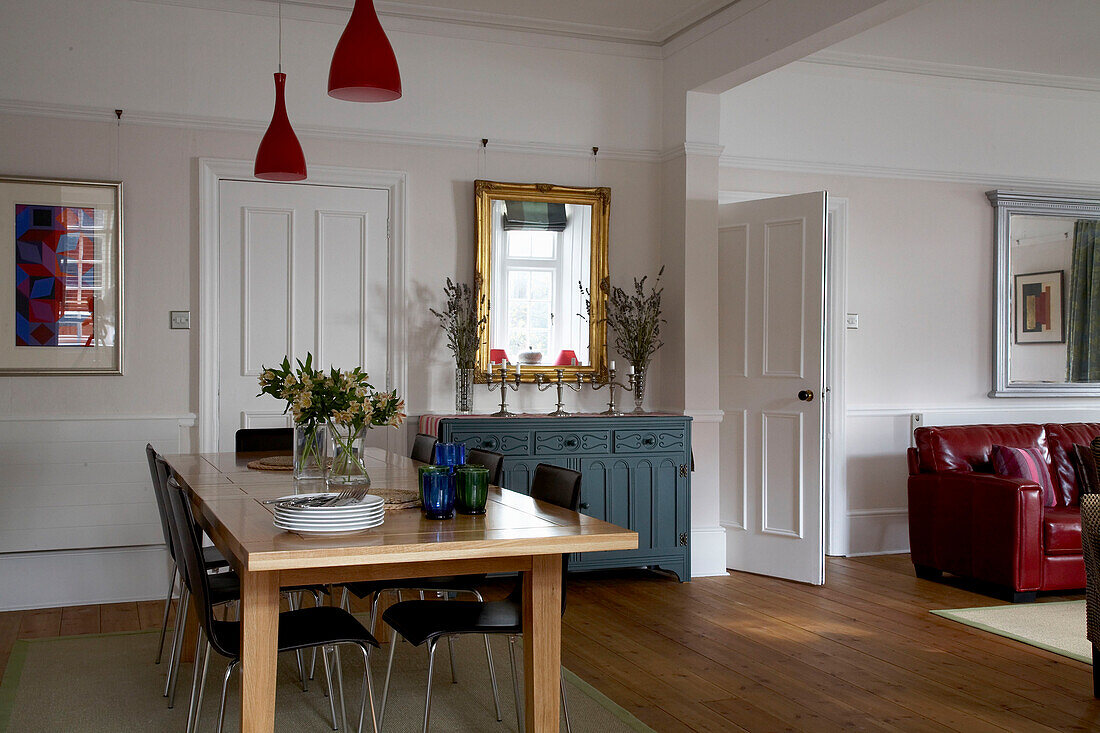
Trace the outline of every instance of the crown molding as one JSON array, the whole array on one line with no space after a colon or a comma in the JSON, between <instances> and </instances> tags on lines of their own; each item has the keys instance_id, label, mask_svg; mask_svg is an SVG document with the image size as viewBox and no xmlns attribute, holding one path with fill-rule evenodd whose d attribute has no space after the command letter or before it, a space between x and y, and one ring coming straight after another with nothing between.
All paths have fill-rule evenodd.
<instances>
[{"instance_id":1,"label":"crown molding","mask_svg":"<svg viewBox=\"0 0 1100 733\"><path fill-rule=\"evenodd\" d=\"M295 131L298 137L354 141L377 144L420 146L476 150L482 146L480 138L421 133L296 124ZM128 124L252 133L261 136L269 123L265 120L251 120L126 110L122 122ZM70 105L59 105L0 99L0 113L113 123L117 120L113 109ZM491 151L512 153L592 158L592 146L530 141L501 140L493 139L488 146ZM662 159L657 150L600 147L599 158L622 161L656 163Z\"/></svg>"},{"instance_id":2,"label":"crown molding","mask_svg":"<svg viewBox=\"0 0 1100 733\"><path fill-rule=\"evenodd\" d=\"M493 13L420 5L391 0L380 0L375 6L389 31L477 40L651 59L663 59L665 45L742 0L710 0L701 6L679 14L653 31L622 27L604 26L587 23L504 15ZM352 0L282 0L284 19L340 24L346 23ZM277 12L276 0L134 0L139 2L273 17Z\"/></svg>"},{"instance_id":3,"label":"crown molding","mask_svg":"<svg viewBox=\"0 0 1100 733\"><path fill-rule=\"evenodd\" d=\"M962 65L824 50L803 58L797 63L805 63L946 78L1093 92L1100 91L1100 78L1082 77L1048 74Z\"/></svg>"},{"instance_id":4,"label":"crown molding","mask_svg":"<svg viewBox=\"0 0 1100 733\"><path fill-rule=\"evenodd\" d=\"M818 161L804 161L729 155L722 155L719 161L721 167L815 174L922 180L951 183L972 184L995 188L1009 188L1066 193L1095 194L1100 187L1100 178L1093 180L1076 180L1056 178L1026 177L1014 177L996 173L966 172L865 165Z\"/></svg>"}]
</instances>

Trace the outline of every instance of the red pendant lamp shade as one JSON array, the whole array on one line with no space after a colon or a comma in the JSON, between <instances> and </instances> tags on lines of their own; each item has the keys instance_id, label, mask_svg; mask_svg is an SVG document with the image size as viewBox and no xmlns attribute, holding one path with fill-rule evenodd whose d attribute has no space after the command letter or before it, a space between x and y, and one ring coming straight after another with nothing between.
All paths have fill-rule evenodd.
<instances>
[{"instance_id":1,"label":"red pendant lamp shade","mask_svg":"<svg viewBox=\"0 0 1100 733\"><path fill-rule=\"evenodd\" d=\"M298 181L307 178L307 171L304 153L288 119L285 102L285 89L286 75L280 72L274 74L276 96L274 110L271 122L261 142L256 156L254 174L257 178L276 181Z\"/></svg>"},{"instance_id":2,"label":"red pendant lamp shade","mask_svg":"<svg viewBox=\"0 0 1100 733\"><path fill-rule=\"evenodd\" d=\"M396 100L402 96L400 73L393 49L380 23L372 0L356 0L348 23L334 51L329 71L328 92L333 98L358 102L382 102Z\"/></svg>"}]
</instances>

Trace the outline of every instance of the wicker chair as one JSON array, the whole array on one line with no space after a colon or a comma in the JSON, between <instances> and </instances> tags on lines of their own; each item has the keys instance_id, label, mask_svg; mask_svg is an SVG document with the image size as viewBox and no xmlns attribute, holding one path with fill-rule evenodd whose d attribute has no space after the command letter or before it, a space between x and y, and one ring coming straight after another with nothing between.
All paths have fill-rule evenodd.
<instances>
[{"instance_id":1,"label":"wicker chair","mask_svg":"<svg viewBox=\"0 0 1100 733\"><path fill-rule=\"evenodd\" d=\"M1100 664L1100 494L1084 494L1079 498L1082 518L1082 541L1087 583L1086 593L1087 637L1092 643L1093 673L1093 687L1094 697L1100 698L1100 674L1097 669Z\"/></svg>"}]
</instances>

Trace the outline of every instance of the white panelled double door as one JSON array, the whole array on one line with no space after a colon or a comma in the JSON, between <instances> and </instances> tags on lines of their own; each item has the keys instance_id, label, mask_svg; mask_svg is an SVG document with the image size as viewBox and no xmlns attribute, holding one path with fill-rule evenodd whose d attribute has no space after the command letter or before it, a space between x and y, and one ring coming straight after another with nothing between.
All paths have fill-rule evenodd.
<instances>
[{"instance_id":1,"label":"white panelled double door","mask_svg":"<svg viewBox=\"0 0 1100 733\"><path fill-rule=\"evenodd\" d=\"M364 367L377 389L393 383L388 373L390 342L388 304L388 191L368 188L223 180L219 182L218 385L218 449L233 451L235 430L250 427L278 427L290 425L290 416L283 414L284 403L269 396L257 397L261 367L279 364L285 355L302 358L311 351L315 365L345 368Z\"/></svg>"}]
</instances>

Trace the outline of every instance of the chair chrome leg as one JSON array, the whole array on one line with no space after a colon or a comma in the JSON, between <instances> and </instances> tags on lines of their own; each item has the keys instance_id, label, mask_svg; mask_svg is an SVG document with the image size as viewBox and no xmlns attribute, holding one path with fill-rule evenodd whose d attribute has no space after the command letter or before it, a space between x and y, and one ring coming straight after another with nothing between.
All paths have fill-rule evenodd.
<instances>
[{"instance_id":1,"label":"chair chrome leg","mask_svg":"<svg viewBox=\"0 0 1100 733\"><path fill-rule=\"evenodd\" d=\"M517 721L517 729L518 733L524 733L522 699L520 694L515 644L517 636L509 636L509 653L512 677L514 698Z\"/></svg>"},{"instance_id":2,"label":"chair chrome leg","mask_svg":"<svg viewBox=\"0 0 1100 733\"><path fill-rule=\"evenodd\" d=\"M181 608L177 615L177 623L180 627L176 632L172 658L170 662L169 673L166 694L169 698L168 708L172 708L174 704L175 692L178 680L178 670L182 654L182 647L190 597L190 593L185 590L181 597Z\"/></svg>"},{"instance_id":3,"label":"chair chrome leg","mask_svg":"<svg viewBox=\"0 0 1100 733\"><path fill-rule=\"evenodd\" d=\"M338 730L335 706L335 699L332 684L332 676L329 661L329 650L328 646L322 646L323 666L325 671L326 683L330 705L330 709L332 717L332 730Z\"/></svg>"},{"instance_id":4,"label":"chair chrome leg","mask_svg":"<svg viewBox=\"0 0 1100 733\"><path fill-rule=\"evenodd\" d=\"M177 570L174 563L169 575L169 585L164 607L157 655L155 661L156 664L161 664L163 649L170 614L172 598L176 582Z\"/></svg>"},{"instance_id":5,"label":"chair chrome leg","mask_svg":"<svg viewBox=\"0 0 1100 733\"><path fill-rule=\"evenodd\" d=\"M453 637L449 636L447 638L452 684L457 684L457 679L455 665L455 656L453 644Z\"/></svg>"},{"instance_id":6,"label":"chair chrome leg","mask_svg":"<svg viewBox=\"0 0 1100 733\"><path fill-rule=\"evenodd\" d=\"M429 657L427 687L425 705L425 709L422 733L427 733L429 727L431 703L432 678L437 640L428 641L428 647Z\"/></svg>"},{"instance_id":7,"label":"chair chrome leg","mask_svg":"<svg viewBox=\"0 0 1100 733\"><path fill-rule=\"evenodd\" d=\"M560 683L562 706L566 727L566 733L572 733L571 724L569 713L566 689L566 684L564 676L564 667L560 673Z\"/></svg>"},{"instance_id":8,"label":"chair chrome leg","mask_svg":"<svg viewBox=\"0 0 1100 733\"><path fill-rule=\"evenodd\" d=\"M333 651L334 663L336 674L336 683L340 704L342 731L348 732L346 709L344 697L344 690L342 674L342 666L340 650L340 646L334 646Z\"/></svg>"},{"instance_id":9,"label":"chair chrome leg","mask_svg":"<svg viewBox=\"0 0 1100 733\"><path fill-rule=\"evenodd\" d=\"M339 605L342 608L350 612L350 594L348 588L345 586L343 586L340 600Z\"/></svg>"},{"instance_id":10,"label":"chair chrome leg","mask_svg":"<svg viewBox=\"0 0 1100 733\"><path fill-rule=\"evenodd\" d=\"M211 645L208 640L205 645L205 652L202 659L201 668L198 672L198 678L199 682L197 698L194 700L193 717L191 712L189 712L189 718L188 733L193 733L198 730L198 722L204 697L205 685L211 652ZM199 665L198 649L196 651L195 663L197 670Z\"/></svg>"},{"instance_id":11,"label":"chair chrome leg","mask_svg":"<svg viewBox=\"0 0 1100 733\"><path fill-rule=\"evenodd\" d=\"M239 660L234 659L228 664L224 674L218 718L217 729L217 733L222 733L223 729L224 720L228 685L230 678L232 672L239 663Z\"/></svg>"},{"instance_id":12,"label":"chair chrome leg","mask_svg":"<svg viewBox=\"0 0 1100 733\"><path fill-rule=\"evenodd\" d=\"M310 669L308 677L309 680L313 680L315 675L315 667L317 655L317 648L313 647L311 650ZM315 607L318 607L322 605L322 600L319 594L315 592L314 594Z\"/></svg>"},{"instance_id":13,"label":"chair chrome leg","mask_svg":"<svg viewBox=\"0 0 1100 733\"><path fill-rule=\"evenodd\" d=\"M381 591L376 591L373 595L371 606L369 629L370 633L377 638L376 627L377 610L381 594Z\"/></svg>"},{"instance_id":14,"label":"chair chrome leg","mask_svg":"<svg viewBox=\"0 0 1100 733\"><path fill-rule=\"evenodd\" d=\"M369 661L370 649L367 645L359 645L363 654L364 672L364 676L363 687L358 728L358 733L363 733L363 725L365 712L369 701L373 733L378 733L378 722L375 709L373 691L373 684Z\"/></svg>"},{"instance_id":15,"label":"chair chrome leg","mask_svg":"<svg viewBox=\"0 0 1100 733\"><path fill-rule=\"evenodd\" d=\"M378 725L380 729L384 727L384 714L385 714L389 688L395 652L399 638L396 631L391 634L390 645L390 650L382 698L378 718Z\"/></svg>"},{"instance_id":16,"label":"chair chrome leg","mask_svg":"<svg viewBox=\"0 0 1100 733\"><path fill-rule=\"evenodd\" d=\"M173 637L167 678L163 696L168 697L178 666L178 661L180 657L180 649L183 639L183 629L186 619L189 597L189 590L184 586L181 592L175 616Z\"/></svg>"},{"instance_id":17,"label":"chair chrome leg","mask_svg":"<svg viewBox=\"0 0 1100 733\"><path fill-rule=\"evenodd\" d=\"M200 628L196 642L194 661L194 666L192 684L189 702L188 714L185 729L186 733L191 733L193 727L195 702L198 696L198 692L200 687L202 674L202 657L201 653L203 638L203 634Z\"/></svg>"},{"instance_id":18,"label":"chair chrome leg","mask_svg":"<svg viewBox=\"0 0 1100 733\"><path fill-rule=\"evenodd\" d=\"M491 682L496 718L498 722L502 722L502 717L499 699L498 689L493 660L490 644L489 635L483 635L486 652L486 656Z\"/></svg>"}]
</instances>

